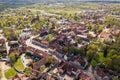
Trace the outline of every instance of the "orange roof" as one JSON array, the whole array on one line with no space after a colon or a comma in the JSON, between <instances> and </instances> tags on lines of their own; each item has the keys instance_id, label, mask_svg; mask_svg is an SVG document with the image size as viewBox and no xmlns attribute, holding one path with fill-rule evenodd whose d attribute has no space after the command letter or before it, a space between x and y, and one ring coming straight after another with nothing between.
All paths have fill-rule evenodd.
<instances>
[{"instance_id":1,"label":"orange roof","mask_svg":"<svg viewBox=\"0 0 120 80\"><path fill-rule=\"evenodd\" d=\"M92 80L92 78L83 72L82 71L79 75L79 78L82 80Z\"/></svg>"},{"instance_id":2,"label":"orange roof","mask_svg":"<svg viewBox=\"0 0 120 80\"><path fill-rule=\"evenodd\" d=\"M102 32L100 35L101 38L105 38L107 36L111 34L110 32Z\"/></svg>"},{"instance_id":3,"label":"orange roof","mask_svg":"<svg viewBox=\"0 0 120 80\"><path fill-rule=\"evenodd\" d=\"M48 45L50 43L48 41L44 40L42 40L41 43L44 44Z\"/></svg>"}]
</instances>

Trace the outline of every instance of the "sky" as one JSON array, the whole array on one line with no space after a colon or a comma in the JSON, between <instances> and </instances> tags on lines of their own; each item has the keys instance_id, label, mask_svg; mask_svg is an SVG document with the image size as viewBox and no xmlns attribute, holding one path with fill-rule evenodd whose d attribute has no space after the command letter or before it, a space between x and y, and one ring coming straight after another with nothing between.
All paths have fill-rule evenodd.
<instances>
[{"instance_id":1,"label":"sky","mask_svg":"<svg viewBox=\"0 0 120 80\"><path fill-rule=\"evenodd\" d=\"M80 1L120 1L120 0L77 0Z\"/></svg>"}]
</instances>

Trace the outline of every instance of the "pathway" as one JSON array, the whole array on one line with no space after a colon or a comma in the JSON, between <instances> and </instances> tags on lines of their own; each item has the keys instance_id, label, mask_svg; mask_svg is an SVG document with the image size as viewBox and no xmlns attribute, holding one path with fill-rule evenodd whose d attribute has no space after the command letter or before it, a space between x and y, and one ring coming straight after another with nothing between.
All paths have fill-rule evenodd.
<instances>
[{"instance_id":1,"label":"pathway","mask_svg":"<svg viewBox=\"0 0 120 80\"><path fill-rule=\"evenodd\" d=\"M7 66L5 61L0 61L0 67L2 71L2 76L1 80L7 80L5 77L4 73L5 71L6 70L10 68L8 65Z\"/></svg>"}]
</instances>

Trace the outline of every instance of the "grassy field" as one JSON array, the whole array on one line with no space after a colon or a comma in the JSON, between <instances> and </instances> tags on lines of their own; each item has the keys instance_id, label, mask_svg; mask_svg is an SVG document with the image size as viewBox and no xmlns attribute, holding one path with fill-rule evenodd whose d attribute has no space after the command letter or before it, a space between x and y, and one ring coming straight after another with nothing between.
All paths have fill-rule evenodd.
<instances>
[{"instance_id":1,"label":"grassy field","mask_svg":"<svg viewBox=\"0 0 120 80\"><path fill-rule=\"evenodd\" d=\"M18 59L16 63L14 65L15 69L19 71L24 71L24 66L21 59Z\"/></svg>"},{"instance_id":2,"label":"grassy field","mask_svg":"<svg viewBox=\"0 0 120 80\"><path fill-rule=\"evenodd\" d=\"M16 76L16 73L14 69L12 68L5 71L5 76L7 79L11 79Z\"/></svg>"}]
</instances>

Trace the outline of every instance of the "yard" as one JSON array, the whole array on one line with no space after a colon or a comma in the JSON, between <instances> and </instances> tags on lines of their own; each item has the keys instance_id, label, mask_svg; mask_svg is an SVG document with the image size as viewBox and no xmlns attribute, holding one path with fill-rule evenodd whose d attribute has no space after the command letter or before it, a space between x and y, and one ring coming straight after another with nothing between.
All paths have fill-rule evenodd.
<instances>
[{"instance_id":1,"label":"yard","mask_svg":"<svg viewBox=\"0 0 120 80\"><path fill-rule=\"evenodd\" d=\"M25 68L21 59L18 59L16 63L14 65L15 69L21 72L22 71L24 71L24 67Z\"/></svg>"},{"instance_id":2,"label":"yard","mask_svg":"<svg viewBox=\"0 0 120 80\"><path fill-rule=\"evenodd\" d=\"M16 76L16 73L14 69L12 68L9 69L5 71L5 76L7 79L11 79Z\"/></svg>"}]
</instances>

